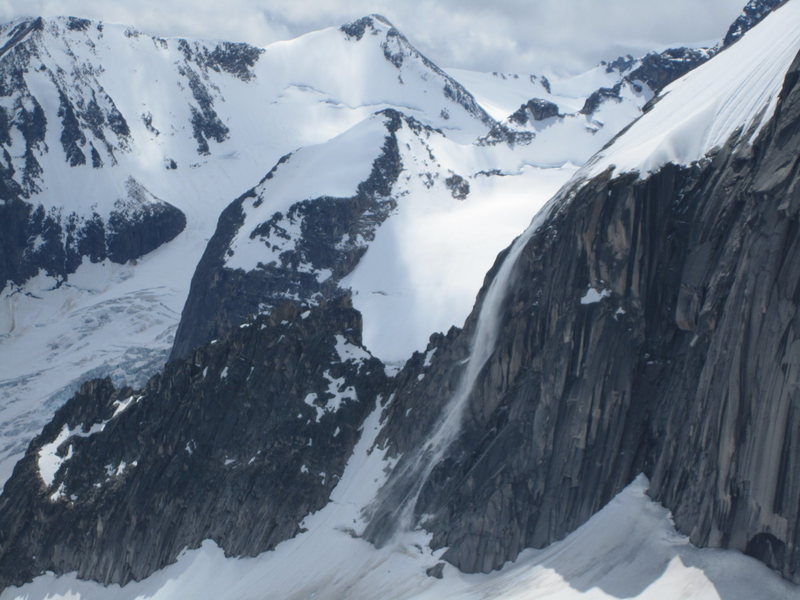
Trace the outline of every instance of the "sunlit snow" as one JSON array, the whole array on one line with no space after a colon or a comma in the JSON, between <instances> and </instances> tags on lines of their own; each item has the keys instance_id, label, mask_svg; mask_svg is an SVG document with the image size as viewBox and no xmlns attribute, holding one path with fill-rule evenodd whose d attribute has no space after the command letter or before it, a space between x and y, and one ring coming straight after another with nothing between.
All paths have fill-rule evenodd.
<instances>
[{"instance_id":1,"label":"sunlit snow","mask_svg":"<svg viewBox=\"0 0 800 600\"><path fill-rule=\"evenodd\" d=\"M618 173L633 171L644 173L655 171L668 162L685 165L701 159L711 151L721 147L735 134L751 136L744 141L752 142L758 132L773 115L786 73L800 49L800 2L792 0L767 16L761 24L745 34L741 40L664 89L654 107L637 121L611 146L597 155L581 174L590 177L600 173L613 166Z\"/></svg>"}]
</instances>

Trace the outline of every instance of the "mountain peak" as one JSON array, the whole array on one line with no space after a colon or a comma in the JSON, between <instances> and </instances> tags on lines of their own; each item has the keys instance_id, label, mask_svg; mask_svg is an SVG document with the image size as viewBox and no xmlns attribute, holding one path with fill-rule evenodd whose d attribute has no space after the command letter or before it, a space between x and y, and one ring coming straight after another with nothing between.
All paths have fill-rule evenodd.
<instances>
[{"instance_id":1,"label":"mountain peak","mask_svg":"<svg viewBox=\"0 0 800 600\"><path fill-rule=\"evenodd\" d=\"M800 4L791 2L784 5L743 36L741 41L671 84L662 91L652 109L635 122L610 146L596 155L587 167L595 176L614 164L617 172L651 172L670 162L685 165L701 160L714 150L721 148L735 135L742 136L742 141L752 141L774 112L786 73L800 50L796 32L800 22Z\"/></svg>"},{"instance_id":2,"label":"mountain peak","mask_svg":"<svg viewBox=\"0 0 800 600\"><path fill-rule=\"evenodd\" d=\"M365 33L370 30L374 36L378 34L382 31L397 31L393 24L385 17L377 13L373 13L341 26L340 30L348 36L357 40L361 40Z\"/></svg>"},{"instance_id":3,"label":"mountain peak","mask_svg":"<svg viewBox=\"0 0 800 600\"><path fill-rule=\"evenodd\" d=\"M424 68L432 72L442 80L444 93L447 98L458 104L469 113L491 128L495 123L494 119L480 106L471 93L421 52L385 17L379 14L374 13L343 25L339 29L351 40L362 41L368 32L379 39L379 45L385 59L401 72L404 68L404 64L408 61L421 63Z\"/></svg>"}]
</instances>

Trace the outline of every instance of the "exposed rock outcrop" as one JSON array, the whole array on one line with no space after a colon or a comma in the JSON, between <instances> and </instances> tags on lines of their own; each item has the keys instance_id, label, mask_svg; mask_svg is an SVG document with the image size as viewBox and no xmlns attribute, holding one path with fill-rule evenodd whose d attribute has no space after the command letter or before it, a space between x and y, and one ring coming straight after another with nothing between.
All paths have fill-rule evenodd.
<instances>
[{"instance_id":1,"label":"exposed rock outcrop","mask_svg":"<svg viewBox=\"0 0 800 600\"><path fill-rule=\"evenodd\" d=\"M18 197L11 197L0 204L0 291L8 284L20 285L41 271L62 282L79 267L85 259L95 263L107 259L120 264L140 257L176 237L186 226L186 217L179 209L154 197L135 180L131 179L126 183L126 196L115 200L113 209L105 219L96 213L86 216L63 210L45 210L43 206L36 206Z\"/></svg>"},{"instance_id":2,"label":"exposed rock outcrop","mask_svg":"<svg viewBox=\"0 0 800 600\"><path fill-rule=\"evenodd\" d=\"M744 8L741 14L730 27L724 39L723 44L726 47L735 42L767 16L772 11L785 2L785 0L750 0Z\"/></svg>"},{"instance_id":3,"label":"exposed rock outcrop","mask_svg":"<svg viewBox=\"0 0 800 600\"><path fill-rule=\"evenodd\" d=\"M626 80L633 82L640 82L646 84L654 93L658 93L669 84L710 59L716 52L716 48L694 48L680 47L665 50L659 53L653 52L646 55L640 59L639 65L626 76Z\"/></svg>"},{"instance_id":4,"label":"exposed rock outcrop","mask_svg":"<svg viewBox=\"0 0 800 600\"><path fill-rule=\"evenodd\" d=\"M522 125L526 124L530 121L541 121L550 118L559 116L559 107L554 103L546 100L534 98L525 103L515 112L508 118L516 124Z\"/></svg>"}]
</instances>

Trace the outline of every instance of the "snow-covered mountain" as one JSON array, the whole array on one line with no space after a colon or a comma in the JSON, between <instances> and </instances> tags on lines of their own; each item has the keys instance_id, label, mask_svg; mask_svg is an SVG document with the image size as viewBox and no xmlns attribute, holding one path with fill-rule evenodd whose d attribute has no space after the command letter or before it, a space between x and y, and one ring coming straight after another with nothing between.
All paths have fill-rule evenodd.
<instances>
[{"instance_id":1,"label":"snow-covered mountain","mask_svg":"<svg viewBox=\"0 0 800 600\"><path fill-rule=\"evenodd\" d=\"M582 77L561 80L441 71L378 16L246 53L246 69L214 67L217 44L175 40L178 76L199 59L218 124L195 129L195 114L210 116L188 78L182 128L170 132L195 167L161 161L152 174L112 143L114 164L72 164L63 133L29 152L40 163L64 174L83 169L101 183L119 176L144 204L163 203L186 217L184 230L152 251L120 265L90 254L73 272L42 273L6 287L15 304L14 327L2 343L23 357L57 340L50 371L8 381L13 394L26 385L37 391L20 412L40 408L46 381L61 371L78 380L88 371L130 367L134 339L154 369L178 320L174 302L185 301L169 365L136 390L102 378L83 385L32 441L0 496L0 580L6 597L377 597L794 598L798 583L797 339L797 175L800 0L791 0L726 49L676 49L602 65ZM261 140L268 162L214 154L257 137L234 127L250 96L229 91L222 76L279 106L259 127L298 129L279 144ZM72 20L23 21L14 42L54 28L69 39ZM29 191L15 178L17 203L55 202L55 186ZM6 430L18 441L32 435L30 412ZM320 66L345 56L364 67L341 71ZM209 204L197 186L226 176ZM119 29L122 38L164 49L162 42ZM48 124L61 104L37 99ZM666 86L683 63L705 63ZM86 357L79 366L58 357L64 348ZM108 318L133 298L138 302L123 320ZM128 340L107 351L110 328ZM83 155L102 140L84 132ZM307 112L319 132L300 134ZM91 23L74 27L106 35L107 27ZM664 60L666 74L642 71ZM169 190L194 189L194 196L171 196ZM172 189L159 180L176 174Z\"/></svg>"},{"instance_id":2,"label":"snow-covered mountain","mask_svg":"<svg viewBox=\"0 0 800 600\"><path fill-rule=\"evenodd\" d=\"M5 185L10 192L2 207L3 348L7 349L2 374L3 457L19 454L27 440L84 379L112 373L119 383L142 383L166 359L192 275L223 207L258 181L284 155L302 146L325 143L384 108L398 108L457 139L473 139L487 132L491 121L463 88L420 55L390 26L376 17L345 30L333 28L259 50L247 45L154 38L124 27L73 19L25 20L7 25L2 67L7 93L3 101L6 147ZM124 230L125 251L115 252L113 233ZM546 186L542 196L549 195L570 171ZM13 462L5 462L1 472L7 477ZM496 252L507 240L502 239L490 251ZM171 228L163 212L173 214Z\"/></svg>"},{"instance_id":3,"label":"snow-covered mountain","mask_svg":"<svg viewBox=\"0 0 800 600\"><path fill-rule=\"evenodd\" d=\"M504 115L493 99L487 111L465 87L425 58L385 19L374 16L261 49L241 44L156 38L124 27L71 18L21 20L4 26L3 75L8 93L3 100L6 200L2 207L2 344L8 357L0 372L1 479L5 479L29 440L85 379L110 374L118 384L140 385L165 362L183 307L204 317L179 337L178 354L219 333L219 328L269 307L261 298L297 295L289 279L309 279L290 264L279 289L254 291L255 296L228 294L229 307L213 305L221 292L230 293L231 278L263 282L268 253L240 265L243 249L218 272L200 268L196 278L216 281L187 300L192 277L224 207L251 188L263 196L279 184L322 198L351 195L368 179L379 150L359 147L361 132L377 127L395 139L397 179L386 184L384 216L372 224L370 238L355 239L348 252L312 259L337 277L305 287L299 297L310 302L322 286L333 295L352 289L355 306L365 315L365 342L379 357L400 364L411 351L424 348L429 335L462 322L494 257L582 163L638 114L648 95L644 92L627 103L607 98L591 116L578 111L599 86L615 85L621 78L602 67L580 78L553 82L564 112L577 113L505 140L481 141L520 105L515 99ZM483 96L529 98L543 90L518 88L511 80L463 74ZM250 216L239 237L248 236L279 210L268 201ZM384 110L395 110L408 125L393 133L381 125ZM323 205L310 196L293 200L316 212ZM359 236L355 220L339 235ZM278 165L276 181L261 180ZM309 168L315 175L315 187L307 190ZM349 188L338 178L349 172Z\"/></svg>"}]
</instances>

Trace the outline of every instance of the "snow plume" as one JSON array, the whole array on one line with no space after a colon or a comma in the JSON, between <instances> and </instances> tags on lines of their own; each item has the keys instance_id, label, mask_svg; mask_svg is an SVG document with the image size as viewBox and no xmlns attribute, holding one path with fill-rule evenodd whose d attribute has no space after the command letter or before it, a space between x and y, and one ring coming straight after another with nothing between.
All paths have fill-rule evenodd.
<instances>
[{"instance_id":1,"label":"snow plume","mask_svg":"<svg viewBox=\"0 0 800 600\"><path fill-rule=\"evenodd\" d=\"M538 213L525 231L513 242L482 299L466 365L455 393L446 404L431 434L423 445L410 456L401 458L385 487L381 490L371 511L387 500L394 503L387 528L383 516L379 520L378 529L383 529L377 536L383 542L402 539L418 528L414 516L414 509L422 489L432 472L445 456L448 450L461 432L464 415L473 391L486 363L495 350L504 304L514 276L519 257L530 240L557 207L569 201L570 195L558 194Z\"/></svg>"}]
</instances>

